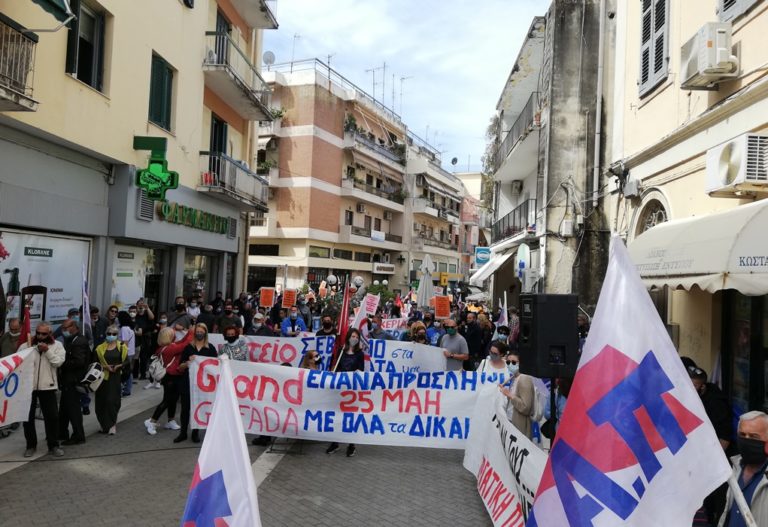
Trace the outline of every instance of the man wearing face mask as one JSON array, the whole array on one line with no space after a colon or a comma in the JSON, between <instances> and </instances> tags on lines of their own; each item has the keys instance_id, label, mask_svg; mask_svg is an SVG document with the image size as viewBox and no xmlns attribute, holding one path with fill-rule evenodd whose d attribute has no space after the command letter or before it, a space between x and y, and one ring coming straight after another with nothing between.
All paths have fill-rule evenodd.
<instances>
[{"instance_id":1,"label":"man wearing face mask","mask_svg":"<svg viewBox=\"0 0 768 527\"><path fill-rule=\"evenodd\" d=\"M227 302L224 306L223 315L217 320L215 328L216 328L216 332L223 334L228 327L233 326L237 328L239 333L242 328L242 322L240 316L235 314L234 308L231 302Z\"/></svg>"},{"instance_id":2,"label":"man wearing face mask","mask_svg":"<svg viewBox=\"0 0 768 527\"><path fill-rule=\"evenodd\" d=\"M442 321L438 319L434 319L431 325L427 327L426 335L428 343L432 345L437 346L439 341L442 336L446 334Z\"/></svg>"},{"instance_id":3,"label":"man wearing face mask","mask_svg":"<svg viewBox=\"0 0 768 527\"><path fill-rule=\"evenodd\" d=\"M372 318L370 322L370 329L368 335L370 339L385 340L392 340L392 338L387 332L382 329L382 319L380 315L376 314Z\"/></svg>"},{"instance_id":4,"label":"man wearing face mask","mask_svg":"<svg viewBox=\"0 0 768 527\"><path fill-rule=\"evenodd\" d=\"M273 336L273 332L265 323L265 316L261 313L256 313L254 316L253 321L250 327L246 333L247 335L258 336Z\"/></svg>"},{"instance_id":5,"label":"man wearing face mask","mask_svg":"<svg viewBox=\"0 0 768 527\"><path fill-rule=\"evenodd\" d=\"M443 348L443 352L447 359L447 371L457 371L462 369L464 363L469 357L469 352L466 339L457 332L457 324L455 320L451 319L446 319L444 323L446 334L440 340L439 345Z\"/></svg>"},{"instance_id":6,"label":"man wearing face mask","mask_svg":"<svg viewBox=\"0 0 768 527\"><path fill-rule=\"evenodd\" d=\"M43 321L37 325L34 337L31 341L32 353L30 357L33 361L33 389L28 420L23 425L26 442L24 457L33 457L37 447L37 438L35 416L36 404L38 400L43 414L48 452L57 458L63 456L63 452L59 446L58 435L58 411L56 401L56 392L58 388L57 377L57 369L63 364L66 355L63 345L53 338L53 330L50 323Z\"/></svg>"},{"instance_id":7,"label":"man wearing face mask","mask_svg":"<svg viewBox=\"0 0 768 527\"><path fill-rule=\"evenodd\" d=\"M213 306L209 303L204 306L202 311L199 315L197 319L197 323L205 324L209 328L214 328L216 321L216 317L213 312Z\"/></svg>"},{"instance_id":8,"label":"man wearing face mask","mask_svg":"<svg viewBox=\"0 0 768 527\"><path fill-rule=\"evenodd\" d=\"M16 353L20 334L20 320L17 318L11 318L8 323L8 330L0 338L0 358Z\"/></svg>"},{"instance_id":9,"label":"man wearing face mask","mask_svg":"<svg viewBox=\"0 0 768 527\"><path fill-rule=\"evenodd\" d=\"M172 327L176 325L182 325L184 329L188 329L192 324L192 317L189 316L186 311L186 302L183 296L179 296L175 298L174 305L174 311L168 314L168 326Z\"/></svg>"},{"instance_id":10,"label":"man wearing face mask","mask_svg":"<svg viewBox=\"0 0 768 527\"><path fill-rule=\"evenodd\" d=\"M64 362L59 370L60 374L61 393L59 409L59 439L63 440L63 445L73 445L85 443L81 402L81 394L76 388L85 375L90 361L92 352L87 339L80 333L79 324L72 319L64 321L61 325L64 348L66 353ZM70 422L72 426L72 435L69 434L69 426Z\"/></svg>"},{"instance_id":11,"label":"man wearing face mask","mask_svg":"<svg viewBox=\"0 0 768 527\"><path fill-rule=\"evenodd\" d=\"M303 320L306 327L309 327L312 319L312 314L307 302L306 298L302 296L298 301L299 305L298 306L298 311L300 316Z\"/></svg>"},{"instance_id":12,"label":"man wearing face mask","mask_svg":"<svg viewBox=\"0 0 768 527\"><path fill-rule=\"evenodd\" d=\"M292 337L298 335L299 333L307 330L306 324L304 322L303 318L299 317L297 306L291 306L289 317L284 320L281 325L281 335L285 337Z\"/></svg>"},{"instance_id":13,"label":"man wearing face mask","mask_svg":"<svg viewBox=\"0 0 768 527\"><path fill-rule=\"evenodd\" d=\"M731 458L735 476L757 525L762 526L768 525L768 478L765 473L768 468L768 415L758 411L752 411L744 414L740 417L736 442L740 454ZM719 527L747 527L743 517L734 501L731 489L727 491L726 513L720 518Z\"/></svg>"},{"instance_id":14,"label":"man wearing face mask","mask_svg":"<svg viewBox=\"0 0 768 527\"><path fill-rule=\"evenodd\" d=\"M186 310L188 315L190 316L193 322L196 322L201 312L200 307L199 300L197 297L193 297L190 302Z\"/></svg>"}]
</instances>

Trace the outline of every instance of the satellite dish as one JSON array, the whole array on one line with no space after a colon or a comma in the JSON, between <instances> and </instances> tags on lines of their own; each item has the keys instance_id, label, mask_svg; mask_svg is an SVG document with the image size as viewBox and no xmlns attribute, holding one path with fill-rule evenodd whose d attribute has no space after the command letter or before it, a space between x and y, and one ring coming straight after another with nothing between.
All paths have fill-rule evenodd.
<instances>
[{"instance_id":1,"label":"satellite dish","mask_svg":"<svg viewBox=\"0 0 768 527\"><path fill-rule=\"evenodd\" d=\"M271 65L275 63L275 54L271 51L266 51L263 55L263 60L264 64L269 65Z\"/></svg>"},{"instance_id":2,"label":"satellite dish","mask_svg":"<svg viewBox=\"0 0 768 527\"><path fill-rule=\"evenodd\" d=\"M453 157L451 160L451 163L454 167L458 162L458 161L457 157Z\"/></svg>"}]
</instances>

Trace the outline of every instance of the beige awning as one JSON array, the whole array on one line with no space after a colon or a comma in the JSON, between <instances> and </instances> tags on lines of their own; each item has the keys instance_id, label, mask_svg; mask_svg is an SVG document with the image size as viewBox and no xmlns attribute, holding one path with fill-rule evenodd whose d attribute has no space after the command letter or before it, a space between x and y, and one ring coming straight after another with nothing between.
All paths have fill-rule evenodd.
<instances>
[{"instance_id":1,"label":"beige awning","mask_svg":"<svg viewBox=\"0 0 768 527\"><path fill-rule=\"evenodd\" d=\"M768 199L702 217L696 217L662 223L643 233L628 245L630 255L646 285L651 288L667 286L689 290L695 285L704 290L711 292L726 289L734 289L746 295L768 295Z\"/></svg>"}]
</instances>

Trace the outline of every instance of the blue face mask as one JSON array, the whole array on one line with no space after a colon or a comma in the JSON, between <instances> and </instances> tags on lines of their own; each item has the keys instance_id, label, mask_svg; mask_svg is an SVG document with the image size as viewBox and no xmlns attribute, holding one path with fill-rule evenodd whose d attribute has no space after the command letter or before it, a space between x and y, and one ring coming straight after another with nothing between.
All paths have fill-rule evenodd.
<instances>
[{"instance_id":1,"label":"blue face mask","mask_svg":"<svg viewBox=\"0 0 768 527\"><path fill-rule=\"evenodd\" d=\"M106 342L111 343L117 341L117 336L115 335L109 335L107 336L106 337Z\"/></svg>"},{"instance_id":2,"label":"blue face mask","mask_svg":"<svg viewBox=\"0 0 768 527\"><path fill-rule=\"evenodd\" d=\"M374 329L374 330L379 328L379 324L374 322L372 322L371 325L372 329Z\"/></svg>"},{"instance_id":3,"label":"blue face mask","mask_svg":"<svg viewBox=\"0 0 768 527\"><path fill-rule=\"evenodd\" d=\"M72 336L71 332L68 330L62 330L62 335L64 338L68 338Z\"/></svg>"},{"instance_id":4,"label":"blue face mask","mask_svg":"<svg viewBox=\"0 0 768 527\"><path fill-rule=\"evenodd\" d=\"M76 322L80 322L80 317L79 315L75 315L70 319Z\"/></svg>"}]
</instances>

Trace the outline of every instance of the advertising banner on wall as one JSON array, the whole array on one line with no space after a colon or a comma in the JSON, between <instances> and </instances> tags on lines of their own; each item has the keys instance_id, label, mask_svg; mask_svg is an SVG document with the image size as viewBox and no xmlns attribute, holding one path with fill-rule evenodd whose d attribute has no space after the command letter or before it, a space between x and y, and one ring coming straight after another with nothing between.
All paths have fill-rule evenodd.
<instances>
[{"instance_id":1,"label":"advertising banner on wall","mask_svg":"<svg viewBox=\"0 0 768 527\"><path fill-rule=\"evenodd\" d=\"M152 264L148 261L150 250L139 247L115 245L115 254L112 279L111 302L122 310L133 304L140 298L144 296L145 284L145 269Z\"/></svg>"},{"instance_id":2,"label":"advertising banner on wall","mask_svg":"<svg viewBox=\"0 0 768 527\"><path fill-rule=\"evenodd\" d=\"M20 316L23 298L30 302L31 327L33 331L42 319L57 323L65 319L68 310L73 307L79 308L82 302L81 279L83 264L88 265L90 252L90 241L5 230L0 232L0 325L5 331L8 319Z\"/></svg>"}]
</instances>

